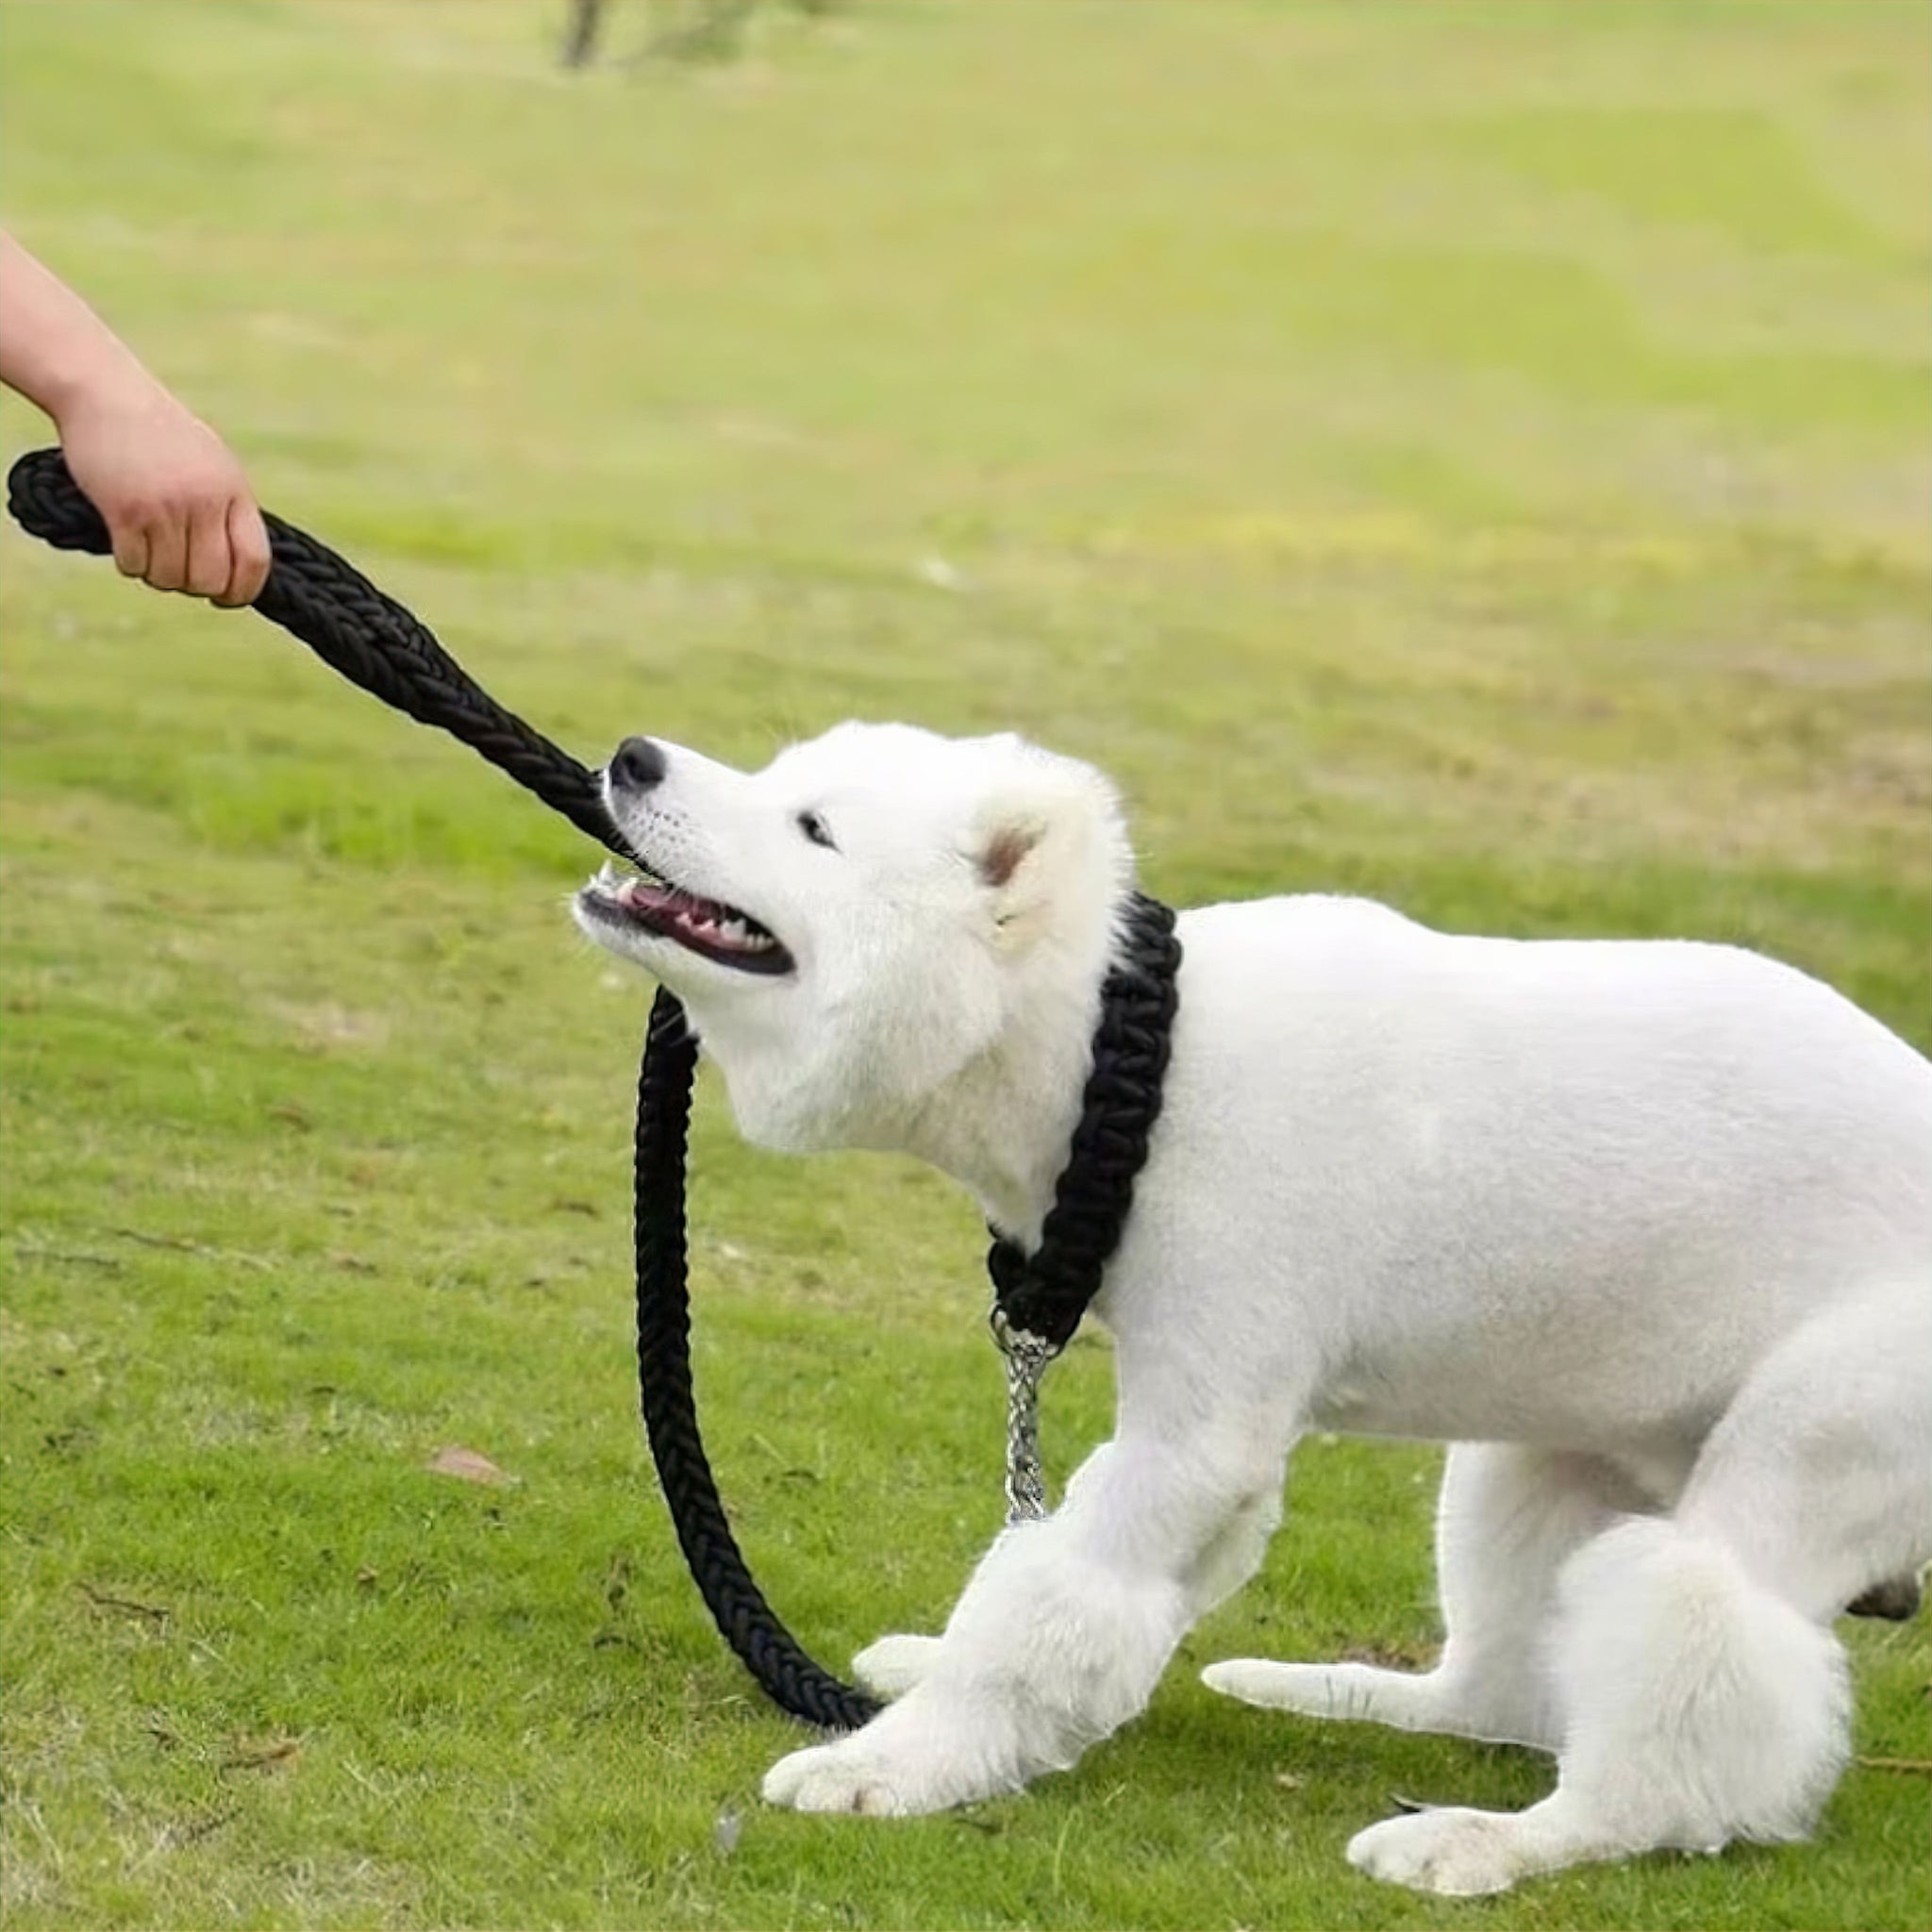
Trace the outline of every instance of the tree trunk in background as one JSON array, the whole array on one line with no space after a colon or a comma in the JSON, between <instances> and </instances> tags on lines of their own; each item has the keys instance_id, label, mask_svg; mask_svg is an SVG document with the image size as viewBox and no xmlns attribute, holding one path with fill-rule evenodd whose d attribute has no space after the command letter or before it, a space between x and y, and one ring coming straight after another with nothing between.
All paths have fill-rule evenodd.
<instances>
[{"instance_id":1,"label":"tree trunk in background","mask_svg":"<svg viewBox=\"0 0 1932 1932\"><path fill-rule=\"evenodd\" d=\"M571 69L589 65L594 59L605 9L605 0L571 0L570 18L562 55L563 64Z\"/></svg>"}]
</instances>

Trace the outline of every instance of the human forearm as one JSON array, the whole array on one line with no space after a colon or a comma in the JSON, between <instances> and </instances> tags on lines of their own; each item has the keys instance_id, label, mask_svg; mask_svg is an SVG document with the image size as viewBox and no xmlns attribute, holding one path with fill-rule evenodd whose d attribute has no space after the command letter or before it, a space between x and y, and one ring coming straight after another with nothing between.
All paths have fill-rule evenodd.
<instances>
[{"instance_id":1,"label":"human forearm","mask_svg":"<svg viewBox=\"0 0 1932 1932\"><path fill-rule=\"evenodd\" d=\"M75 408L102 393L140 395L158 388L134 355L79 296L66 287L4 231L0 231L0 380L40 407L58 425Z\"/></svg>"}]
</instances>

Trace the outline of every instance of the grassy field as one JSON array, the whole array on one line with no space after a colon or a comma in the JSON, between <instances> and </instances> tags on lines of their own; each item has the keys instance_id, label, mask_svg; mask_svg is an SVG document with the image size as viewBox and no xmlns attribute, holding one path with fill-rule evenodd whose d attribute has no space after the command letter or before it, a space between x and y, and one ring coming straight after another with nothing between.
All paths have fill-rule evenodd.
<instances>
[{"instance_id":1,"label":"grassy field","mask_svg":"<svg viewBox=\"0 0 1932 1932\"><path fill-rule=\"evenodd\" d=\"M874 0L819 25L776 14L741 62L558 73L561 7L527 0L0 6L0 176L8 224L88 292L246 458L265 502L334 542L428 621L497 695L589 759L642 728L745 762L849 714L1024 731L1109 767L1130 793L1149 888L1178 903L1303 887L1371 891L1438 924L1515 933L1675 933L1748 941L1826 976L1926 1046L1928 723L1927 17L1913 4L1241 4L1241 0ZM796 1734L760 1704L696 1607L651 1483L632 1408L625 1195L629 1089L647 993L574 939L560 900L592 858L570 830L449 743L381 711L257 620L156 596L6 531L4 548L4 1412L0 1412L0 1915L8 1925L1920 1927L1930 1914L1924 1778L1861 1760L1809 1846L1566 1874L1486 1907L1425 1901L1349 1873L1341 1847L1392 1795L1517 1806L1549 1785L1530 1755L1265 1716L1209 1696L1194 1670L1221 1655L1427 1657L1432 1450L1310 1441L1265 1574L1193 1636L1141 1722L1024 1798L893 1827L764 1811L756 1780ZM971 1205L909 1165L752 1157L708 1087L696 1136L694 1289L708 1433L753 1567L808 1642L836 1667L882 1630L934 1627L998 1520L1001 1411ZM1853 1628L1862 1760L1927 1756L1925 1620ZM1058 1474L1106 1431L1107 1351L1089 1340L1054 1374L1045 1426ZM492 1486L428 1467L454 1446L498 1465ZM5 402L8 453L48 440L31 409Z\"/></svg>"}]
</instances>

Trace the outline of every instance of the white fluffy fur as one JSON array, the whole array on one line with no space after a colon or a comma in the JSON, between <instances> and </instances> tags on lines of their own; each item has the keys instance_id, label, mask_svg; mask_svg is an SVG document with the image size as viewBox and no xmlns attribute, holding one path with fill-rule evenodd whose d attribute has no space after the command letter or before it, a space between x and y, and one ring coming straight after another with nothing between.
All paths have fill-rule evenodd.
<instances>
[{"instance_id":1,"label":"white fluffy fur","mask_svg":"<svg viewBox=\"0 0 1932 1932\"><path fill-rule=\"evenodd\" d=\"M1803 1836L1833 1785L1845 1750L1845 1667L1829 1624L1851 1598L1932 1557L1932 1066L1827 987L1746 951L1684 942L1521 941L1439 934L1369 902L1303 895L1186 912L1180 1005L1164 1109L1126 1235L1095 1308L1116 1343L1118 1425L1051 1517L999 1537L938 1639L888 1638L859 1657L860 1673L897 1701L860 1733L788 1756L766 1778L767 1798L808 1809L913 1814L1009 1790L1062 1766L1141 1709L1188 1626L1251 1574L1275 1524L1289 1451L1309 1427L1451 1441L1439 1520L1445 1650L1427 1674L1243 1659L1209 1669L1209 1684L1257 1705L1533 1743L1557 1754L1556 1791L1520 1815L1443 1809L1384 1821L1357 1837L1348 1856L1374 1875L1450 1893L1498 1890L1527 1873L1661 1847ZM678 884L743 908L791 948L795 973L759 979L657 941L593 930L678 991L749 1139L784 1149L856 1145L910 1150L958 1178L1003 1230L1036 1241L1076 1115L1102 974L1133 865L1113 791L1095 772L1009 739L949 741L901 726L844 726L747 775L670 746L662 783L611 800L637 849ZM795 821L821 813L839 849L809 844Z\"/></svg>"}]
</instances>

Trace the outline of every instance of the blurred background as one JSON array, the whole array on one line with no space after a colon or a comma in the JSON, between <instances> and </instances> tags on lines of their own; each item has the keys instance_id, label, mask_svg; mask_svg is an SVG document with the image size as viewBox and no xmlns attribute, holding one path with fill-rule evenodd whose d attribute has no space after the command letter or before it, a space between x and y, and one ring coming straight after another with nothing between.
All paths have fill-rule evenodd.
<instances>
[{"instance_id":1,"label":"blurred background","mask_svg":"<svg viewBox=\"0 0 1932 1932\"><path fill-rule=\"evenodd\" d=\"M1844 966L1811 917L1914 929L1924 908L1922 601L1928 525L1924 25L1911 6L1171 4L523 4L87 5L6 9L8 216L246 458L263 498L366 562L586 757L634 726L749 758L848 713L1023 729L1110 766L1132 789L1154 883L1179 897L1336 884L1395 893L1450 920L1569 919L1600 892L1614 924L1753 924L1779 904L1821 966ZM489 844L548 849L552 831L511 796L455 799L445 747L391 736L381 797L342 780L338 752L383 732L359 706L235 624L113 594L113 622L149 631L175 674L137 699L199 721L139 783L217 836L437 856L493 809ZM41 718L14 774L70 786L126 712L65 703L17 657L9 713ZM276 712L294 690L344 730L271 765L211 756L209 716ZM118 587L9 549L22 619ZM1893 1007L1917 962L1870 932ZM592 64L563 66L572 25L596 14Z\"/></svg>"},{"instance_id":2,"label":"blurred background","mask_svg":"<svg viewBox=\"0 0 1932 1932\"><path fill-rule=\"evenodd\" d=\"M1147 887L1175 903L1291 890L1363 891L1466 929L1736 939L1824 974L1925 1047L1932 732L1927 648L1931 24L1916 0L21 0L0 7L0 212L242 456L262 502L334 545L424 618L497 697L591 762L641 730L747 765L848 715L1024 733L1108 767L1128 792ZM783 1744L693 1607L640 1462L625 1367L625 1116L646 988L583 951L559 901L594 855L492 772L352 691L265 625L133 587L0 530L0 908L8 1361L8 1908L17 1923L1239 1923L1336 1911L1340 1844L1398 1789L1512 1804L1538 1789L1528 1761L1300 1727L1289 1800L1265 1743L1176 1673L1137 1735L981 1833L917 1826L852 1866L763 1813L720 1856L711 1826ZM997 1517L997 1375L983 1357L974 1217L934 1177L889 1163L755 1159L708 1092L698 1124L695 1279L713 1445L764 1582L834 1664L885 1627L932 1627ZM1429 1452L1312 1444L1269 1574L1201 1639L1202 1652L1425 1654ZM1840 1797L1829 1845L1695 1874L1566 1877L1512 1923L1876 1924L1924 1920L1923 1819L1878 1777ZM1864 1644L1866 1753L1921 1756L1924 1626ZM1066 1364L1048 1426L1059 1470L1107 1425L1099 1345ZM491 1458L507 1485L472 1488L424 1466L453 1442ZM1225 1897L1183 1857L1193 1824L1232 1848ZM1433 1923L1398 1894L1347 1892L1357 1923ZM31 408L3 398L7 455L52 440Z\"/></svg>"}]
</instances>

